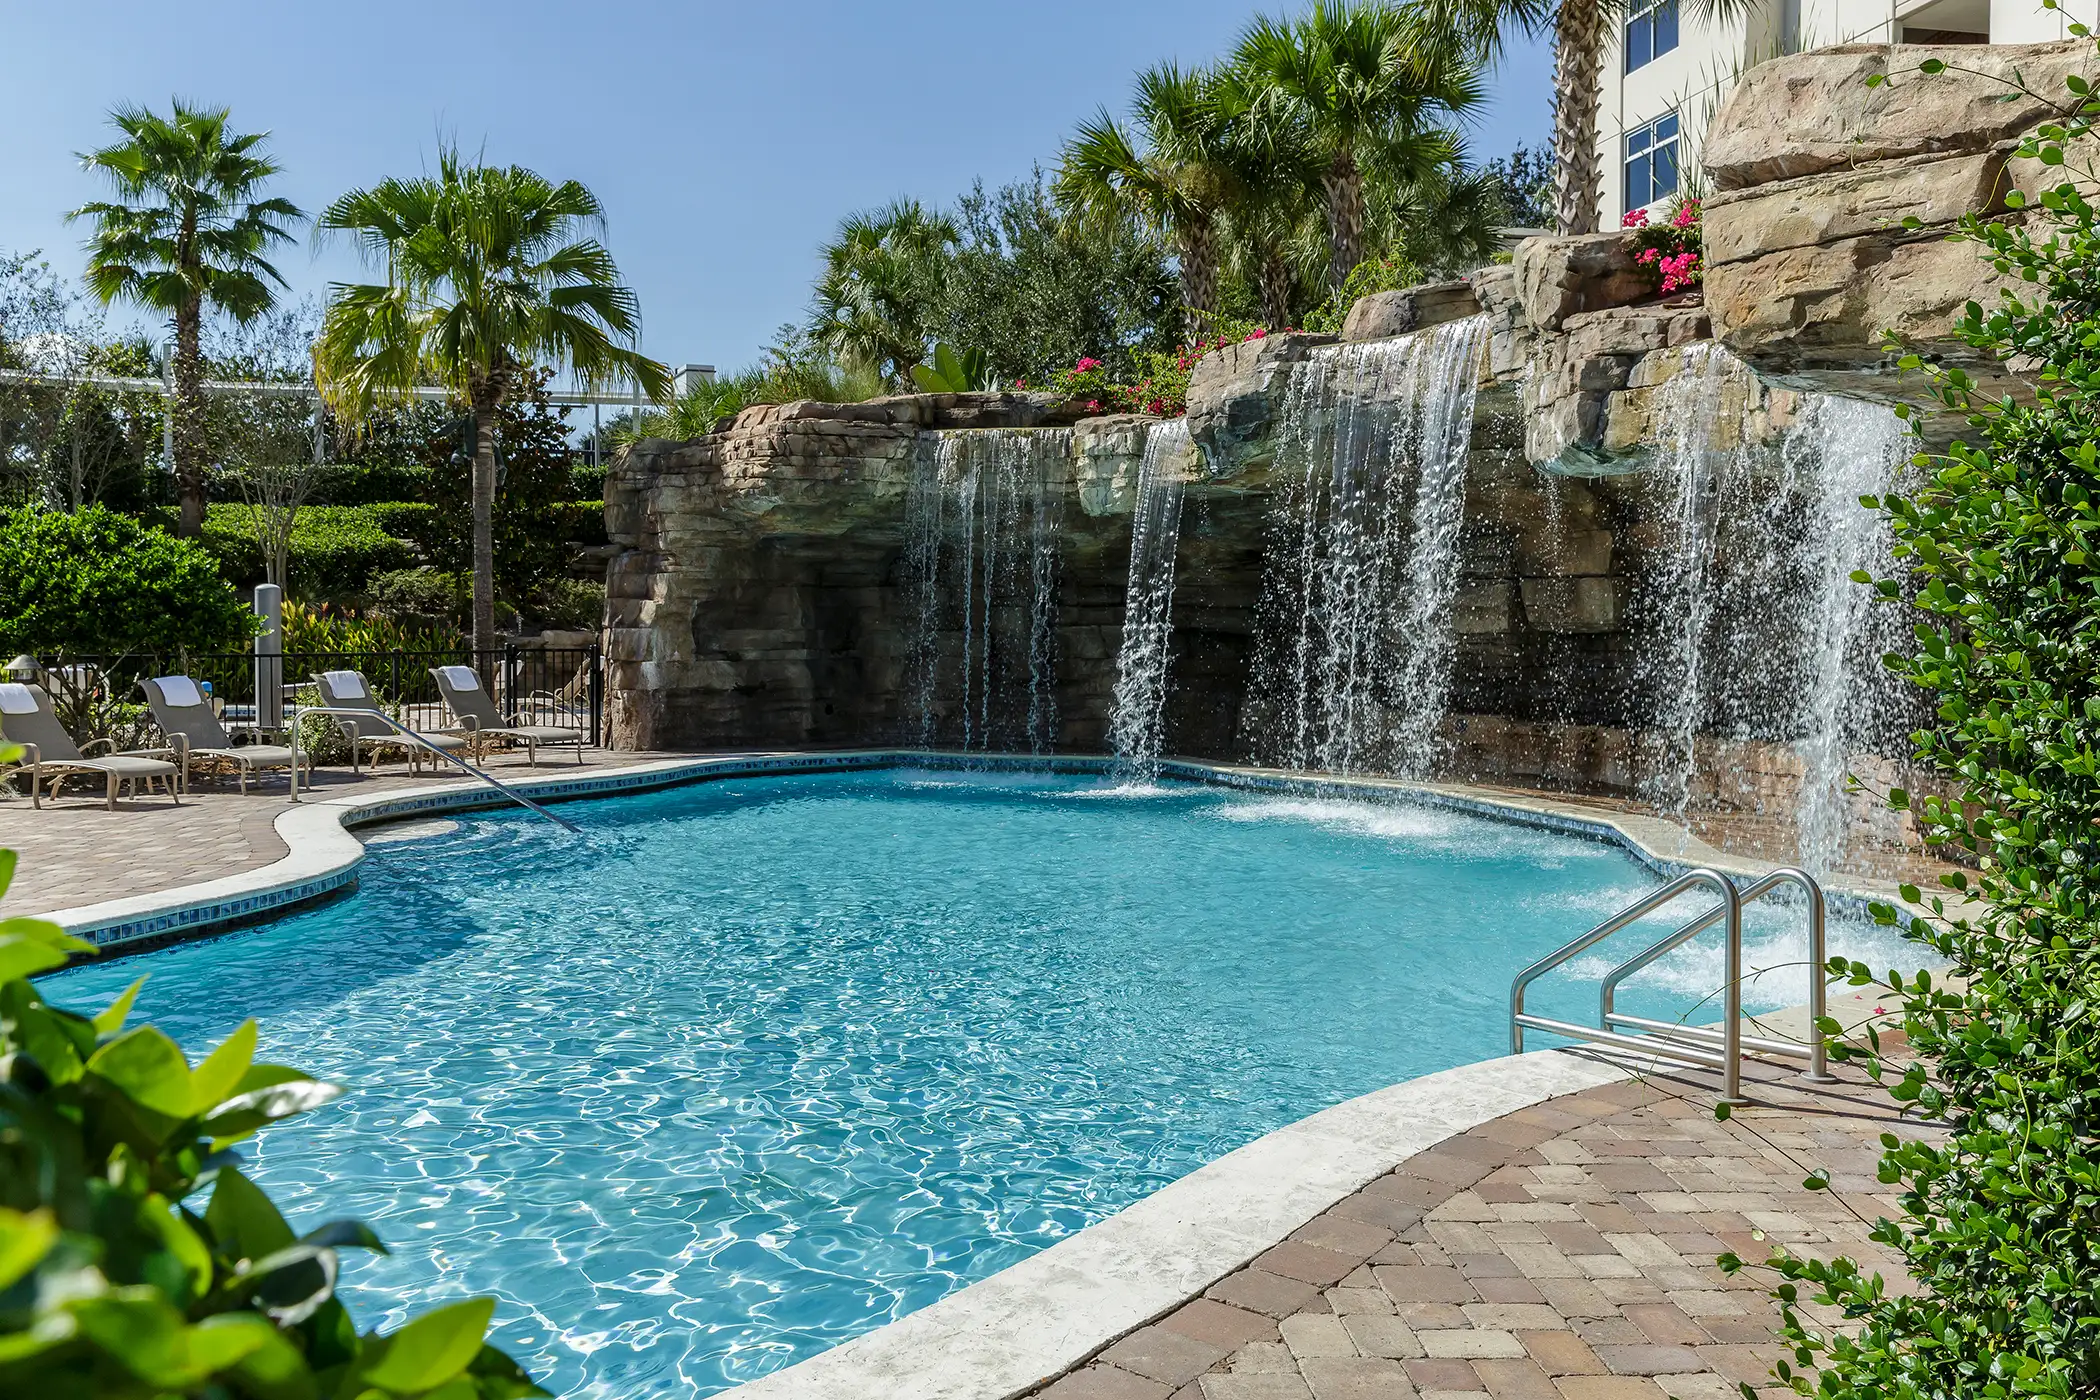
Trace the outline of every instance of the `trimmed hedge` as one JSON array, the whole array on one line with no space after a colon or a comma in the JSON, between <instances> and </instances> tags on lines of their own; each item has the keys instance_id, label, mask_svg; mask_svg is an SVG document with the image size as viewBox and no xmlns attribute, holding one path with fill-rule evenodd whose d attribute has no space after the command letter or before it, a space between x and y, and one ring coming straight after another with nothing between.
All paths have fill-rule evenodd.
<instances>
[{"instance_id":1,"label":"trimmed hedge","mask_svg":"<svg viewBox=\"0 0 2100 1400\"><path fill-rule=\"evenodd\" d=\"M290 591L295 597L333 599L361 595L376 575L413 566L417 562L415 545L403 535L433 514L433 507L423 503L391 503L373 506L306 506L296 516L290 547ZM245 587L263 581L265 574L263 555L248 508L240 505L214 504L209 508L202 541L228 580Z\"/></svg>"}]
</instances>

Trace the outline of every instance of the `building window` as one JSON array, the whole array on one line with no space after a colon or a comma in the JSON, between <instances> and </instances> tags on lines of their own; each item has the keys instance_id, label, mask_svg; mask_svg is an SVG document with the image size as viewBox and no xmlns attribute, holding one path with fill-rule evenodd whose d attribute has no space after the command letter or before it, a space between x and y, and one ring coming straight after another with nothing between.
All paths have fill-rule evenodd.
<instances>
[{"instance_id":1,"label":"building window","mask_svg":"<svg viewBox=\"0 0 2100 1400\"><path fill-rule=\"evenodd\" d=\"M1646 206L1676 192L1678 183L1679 118L1673 111L1627 133L1625 167L1625 206L1628 211Z\"/></svg>"},{"instance_id":2,"label":"building window","mask_svg":"<svg viewBox=\"0 0 2100 1400\"><path fill-rule=\"evenodd\" d=\"M1629 73L1676 48L1678 43L1679 12L1677 0L1632 0L1625 23L1625 71Z\"/></svg>"}]
</instances>

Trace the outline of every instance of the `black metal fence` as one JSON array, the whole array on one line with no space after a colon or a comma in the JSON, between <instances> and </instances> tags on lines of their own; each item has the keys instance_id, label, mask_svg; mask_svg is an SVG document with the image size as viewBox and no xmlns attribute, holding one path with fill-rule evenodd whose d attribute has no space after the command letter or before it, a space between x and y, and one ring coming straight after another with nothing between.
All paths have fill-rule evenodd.
<instances>
[{"instance_id":1,"label":"black metal fence","mask_svg":"<svg viewBox=\"0 0 2100 1400\"><path fill-rule=\"evenodd\" d=\"M435 730L455 727L431 671L438 666L470 666L500 713L520 724L553 726L583 731L593 746L602 743L604 667L600 648L505 647L477 652L467 647L427 651L295 651L273 659L280 694L277 707L257 703L258 658L250 652L38 656L40 677L61 717L83 742L91 734L143 740L134 730L150 725L140 681L154 677L186 674L207 688L224 722L233 730L271 728L263 721L298 703L318 703L313 676L328 671L360 672L378 703L415 729Z\"/></svg>"}]
</instances>

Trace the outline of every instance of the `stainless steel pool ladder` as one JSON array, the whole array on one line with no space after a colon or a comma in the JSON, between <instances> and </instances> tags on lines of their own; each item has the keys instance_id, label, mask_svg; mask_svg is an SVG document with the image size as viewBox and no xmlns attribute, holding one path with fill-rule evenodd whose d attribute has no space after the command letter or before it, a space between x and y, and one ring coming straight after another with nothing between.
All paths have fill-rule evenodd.
<instances>
[{"instance_id":1,"label":"stainless steel pool ladder","mask_svg":"<svg viewBox=\"0 0 2100 1400\"><path fill-rule=\"evenodd\" d=\"M388 726L398 735L418 745L492 787L505 796L572 834L580 834L579 828L477 766L432 743L423 735L383 712L373 709L310 705L288 708L287 716L292 752L290 800L298 803L299 717L306 714L317 714L379 722Z\"/></svg>"},{"instance_id":2,"label":"stainless steel pool ladder","mask_svg":"<svg viewBox=\"0 0 2100 1400\"><path fill-rule=\"evenodd\" d=\"M1512 1048L1522 1053L1526 1027L1620 1050L1721 1070L1724 1102L1741 1103L1740 1072L1743 1049L1808 1060L1807 1080L1830 1083L1825 1040L1820 1024L1825 1014L1826 900L1818 882L1799 868L1778 868L1740 890L1730 878L1704 866L1688 872L1521 971L1513 981L1510 995ZM1743 908L1789 883L1805 894L1809 943L1808 1036L1806 1045L1743 1033L1741 1001ZM1591 1026L1530 1014L1524 1010L1525 991L1536 978L1576 957L1632 923L1703 887L1718 896L1718 903L1610 971L1600 982L1599 1024ZM1722 990L1724 1017L1719 1026L1692 1026L1616 1012L1614 1002L1618 986L1627 978L1717 923L1725 923L1725 984Z\"/></svg>"}]
</instances>

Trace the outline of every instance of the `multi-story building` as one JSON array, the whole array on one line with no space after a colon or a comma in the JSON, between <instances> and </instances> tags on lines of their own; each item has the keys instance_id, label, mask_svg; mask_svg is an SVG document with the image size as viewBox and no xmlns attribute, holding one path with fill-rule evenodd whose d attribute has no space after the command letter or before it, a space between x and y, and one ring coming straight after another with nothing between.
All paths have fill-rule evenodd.
<instances>
[{"instance_id":1,"label":"multi-story building","mask_svg":"<svg viewBox=\"0 0 2100 1400\"><path fill-rule=\"evenodd\" d=\"M2063 0L2063 9L2043 9L2039 0L1754 0L1745 14L1720 23L1701 16L1693 0L1626 0L1617 30L1604 57L1598 136L1603 177L1600 227L1616 227L1631 208L1659 209L1674 193L1697 193L1697 149L1708 122L1739 75L1761 60L1801 50L1850 43L1976 44L2033 43L2067 38L2072 22L2095 25L2100 0Z\"/></svg>"}]
</instances>

